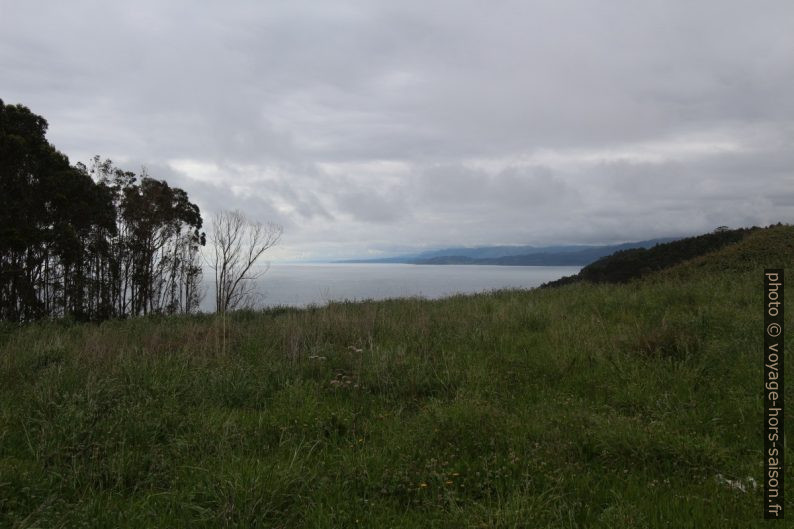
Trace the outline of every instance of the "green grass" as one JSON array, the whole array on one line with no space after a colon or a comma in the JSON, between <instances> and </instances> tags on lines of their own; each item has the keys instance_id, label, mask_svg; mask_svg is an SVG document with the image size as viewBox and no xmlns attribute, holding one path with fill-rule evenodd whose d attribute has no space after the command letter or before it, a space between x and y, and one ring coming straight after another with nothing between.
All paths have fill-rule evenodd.
<instances>
[{"instance_id":1,"label":"green grass","mask_svg":"<svg viewBox=\"0 0 794 529\"><path fill-rule=\"evenodd\" d=\"M136 319L92 325L38 324L22 328L0 327L0 527L209 527L466 527L741 528L766 526L761 512L762 438L762 273L763 265L792 267L794 228L765 229L718 253L629 285L576 284L555 289L508 291L430 301L417 299L335 304L323 308L234 313L227 319L225 340L221 319L211 316ZM751 476L760 486L741 493L715 476L746 482ZM794 454L787 450L789 476ZM786 506L794 514L791 491Z\"/></svg>"}]
</instances>

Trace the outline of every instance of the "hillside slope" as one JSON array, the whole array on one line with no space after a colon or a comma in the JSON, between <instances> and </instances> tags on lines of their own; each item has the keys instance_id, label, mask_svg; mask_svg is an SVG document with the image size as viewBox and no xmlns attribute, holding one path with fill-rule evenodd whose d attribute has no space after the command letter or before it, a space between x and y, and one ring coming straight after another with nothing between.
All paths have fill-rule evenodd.
<instances>
[{"instance_id":1,"label":"hillside slope","mask_svg":"<svg viewBox=\"0 0 794 529\"><path fill-rule=\"evenodd\" d=\"M791 226L756 231L736 244L627 285L579 283L553 289L509 291L431 301L416 299L334 304L321 308L240 312L223 319L212 316L137 319L92 325L42 323L20 328L5 326L0 334L0 527L185 527L616 528L763 528L761 480L761 280L763 267L794 265ZM787 386L787 402L794 402L794 386ZM789 442L786 461L794 463L794 450ZM786 375L791 378L794 362L787 362Z\"/></svg>"},{"instance_id":2,"label":"hillside slope","mask_svg":"<svg viewBox=\"0 0 794 529\"><path fill-rule=\"evenodd\" d=\"M794 226L788 225L775 225L762 229L756 229L746 235L739 243L726 245L719 249L683 262L662 272L661 277L674 277L683 279L691 277L728 272L760 271L764 268L791 268L794 263Z\"/></svg>"},{"instance_id":3,"label":"hillside slope","mask_svg":"<svg viewBox=\"0 0 794 529\"><path fill-rule=\"evenodd\" d=\"M754 227L720 231L660 244L647 248L638 248L619 251L597 260L586 266L577 274L544 284L543 287L552 287L582 281L597 283L624 283L673 266L691 259L714 252L726 246L737 243L760 228Z\"/></svg>"}]
</instances>

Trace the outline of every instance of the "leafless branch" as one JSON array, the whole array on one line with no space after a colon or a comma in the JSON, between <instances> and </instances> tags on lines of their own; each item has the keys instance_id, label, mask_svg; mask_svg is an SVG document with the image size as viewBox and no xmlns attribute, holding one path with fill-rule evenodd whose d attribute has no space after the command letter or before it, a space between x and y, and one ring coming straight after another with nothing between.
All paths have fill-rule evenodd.
<instances>
[{"instance_id":1,"label":"leafless branch","mask_svg":"<svg viewBox=\"0 0 794 529\"><path fill-rule=\"evenodd\" d=\"M254 266L264 253L278 243L283 232L282 226L269 222L265 224L251 221L241 211L222 211L213 216L210 242L213 252L209 265L215 276L216 311L221 313L251 304L254 298L255 280L265 273L269 267L255 271Z\"/></svg>"}]
</instances>

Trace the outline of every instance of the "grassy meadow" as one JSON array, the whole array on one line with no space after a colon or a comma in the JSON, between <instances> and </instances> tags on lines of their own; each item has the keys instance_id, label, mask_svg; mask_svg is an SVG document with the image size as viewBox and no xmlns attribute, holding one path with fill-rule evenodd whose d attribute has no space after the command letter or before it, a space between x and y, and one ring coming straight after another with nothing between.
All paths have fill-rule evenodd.
<instances>
[{"instance_id":1,"label":"grassy meadow","mask_svg":"<svg viewBox=\"0 0 794 529\"><path fill-rule=\"evenodd\" d=\"M762 517L762 270L766 266L794 267L794 228L784 226L752 233L743 242L625 285L572 284L558 288L500 292L430 301L417 299L331 304L325 307L182 317L157 317L79 325L57 322L0 328L0 528L147 527L174 528L268 527L345 528L730 528L767 527ZM789 433L794 402L791 383L787 389ZM786 296L794 304L794 275L787 281ZM794 492L789 488L787 514L794 517ZM786 450L789 477L794 454ZM785 332L791 345L793 324ZM794 362L785 367L790 381Z\"/></svg>"}]
</instances>

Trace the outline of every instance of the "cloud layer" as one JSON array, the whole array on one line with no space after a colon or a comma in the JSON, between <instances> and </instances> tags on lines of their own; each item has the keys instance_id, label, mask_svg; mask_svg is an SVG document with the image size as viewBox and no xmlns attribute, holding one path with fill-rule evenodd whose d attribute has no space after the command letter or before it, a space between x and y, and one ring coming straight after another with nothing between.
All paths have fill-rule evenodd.
<instances>
[{"instance_id":1,"label":"cloud layer","mask_svg":"<svg viewBox=\"0 0 794 529\"><path fill-rule=\"evenodd\" d=\"M794 220L794 31L794 4L786 0L764 2L659 0L602 2L582 0L480 2L464 1L214 2L0 2L0 96L6 103L23 103L50 121L50 140L76 162L101 153L131 170L145 164L151 174L185 188L205 212L238 207L255 218L283 223L286 232L277 259L375 255L434 245L576 242L607 242L708 231L719 225L737 226Z\"/></svg>"}]
</instances>

